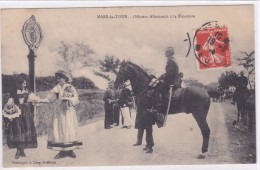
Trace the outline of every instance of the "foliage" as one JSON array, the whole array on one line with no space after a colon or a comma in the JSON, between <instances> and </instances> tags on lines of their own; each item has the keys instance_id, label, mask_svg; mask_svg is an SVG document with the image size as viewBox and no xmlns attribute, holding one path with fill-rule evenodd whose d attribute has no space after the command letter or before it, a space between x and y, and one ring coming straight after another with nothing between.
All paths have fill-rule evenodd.
<instances>
[{"instance_id":1,"label":"foliage","mask_svg":"<svg viewBox=\"0 0 260 170\"><path fill-rule=\"evenodd\" d=\"M102 91L96 91L76 90L78 91L80 103L75 107L78 120L80 126L82 126L92 122L103 118L104 116L103 103L102 99L103 93ZM35 117L36 118L35 123L37 134L39 136L47 134L48 130L48 128L51 128L51 124L53 112L55 111L55 106L56 102L51 104L42 104L37 107ZM40 96L43 98L47 96L49 94L46 92L40 92L36 94Z\"/></svg>"},{"instance_id":2,"label":"foliage","mask_svg":"<svg viewBox=\"0 0 260 170\"><path fill-rule=\"evenodd\" d=\"M93 49L89 46L83 43L72 43L74 44L64 42L62 40L59 48L58 53L62 57L58 60L57 65L63 70L71 74L73 70L81 69L82 68L91 66L95 64L96 64L96 62L93 58L93 57L95 53Z\"/></svg>"},{"instance_id":3,"label":"foliage","mask_svg":"<svg viewBox=\"0 0 260 170\"><path fill-rule=\"evenodd\" d=\"M209 84L204 87L208 90L216 89L219 85L219 83L217 82L213 82Z\"/></svg>"},{"instance_id":4,"label":"foliage","mask_svg":"<svg viewBox=\"0 0 260 170\"><path fill-rule=\"evenodd\" d=\"M78 91L80 103L75 107L78 120L79 124L79 126L81 126L103 119L104 115L104 108L103 106L104 104L102 99L104 91L94 90L76 90ZM55 102L53 103L45 104L41 104L37 105L35 114L34 119L37 135L37 136L46 135L48 132L49 128L51 128L52 117L54 112L55 112L55 107L56 103ZM45 91L41 91L36 94L42 98L44 98L49 95L49 93ZM6 99L4 103L3 101L3 105L5 104L9 95L10 94L6 94L5 97ZM4 139L5 138L5 134L3 134Z\"/></svg>"},{"instance_id":5,"label":"foliage","mask_svg":"<svg viewBox=\"0 0 260 170\"><path fill-rule=\"evenodd\" d=\"M220 86L225 89L229 88L231 86L236 86L238 75L233 71L227 71L223 73L222 73L218 80Z\"/></svg>"},{"instance_id":6,"label":"foliage","mask_svg":"<svg viewBox=\"0 0 260 170\"><path fill-rule=\"evenodd\" d=\"M3 75L2 73L2 94L4 94L10 92L15 84L14 85L15 79L15 75Z\"/></svg>"},{"instance_id":7,"label":"foliage","mask_svg":"<svg viewBox=\"0 0 260 170\"><path fill-rule=\"evenodd\" d=\"M100 72L94 71L94 74L97 76L99 76L109 81L111 80L109 76L109 75L104 74Z\"/></svg>"},{"instance_id":8,"label":"foliage","mask_svg":"<svg viewBox=\"0 0 260 170\"><path fill-rule=\"evenodd\" d=\"M195 79L190 78L190 79L183 80L184 82L187 86L191 86L204 87L204 85L197 80Z\"/></svg>"},{"instance_id":9,"label":"foliage","mask_svg":"<svg viewBox=\"0 0 260 170\"><path fill-rule=\"evenodd\" d=\"M93 83L90 79L83 77L79 77L77 78L73 78L72 85L77 89L97 89L97 88L94 83L94 81Z\"/></svg>"},{"instance_id":10,"label":"foliage","mask_svg":"<svg viewBox=\"0 0 260 170\"><path fill-rule=\"evenodd\" d=\"M118 71L116 70L119 68L120 64L120 60L117 58L113 56L110 56L106 55L104 60L99 60L100 68L101 71L106 72L111 72L115 74L116 76Z\"/></svg>"},{"instance_id":11,"label":"foliage","mask_svg":"<svg viewBox=\"0 0 260 170\"><path fill-rule=\"evenodd\" d=\"M45 77L36 77L36 83L37 91L44 91L52 89L57 83L56 80L57 79L53 76L49 76ZM72 85L77 89L97 89L97 88L93 82L90 79L82 77L78 77L80 78L73 78ZM2 73L2 93L4 94L9 93L15 84L17 75L3 75ZM28 77L27 74L26 76Z\"/></svg>"},{"instance_id":12,"label":"foliage","mask_svg":"<svg viewBox=\"0 0 260 170\"><path fill-rule=\"evenodd\" d=\"M254 88L252 87L255 80L255 51L253 51L249 53L245 52L240 52L245 55L234 58L236 59L236 63L238 66L242 66L247 72L250 88L250 89Z\"/></svg>"}]
</instances>

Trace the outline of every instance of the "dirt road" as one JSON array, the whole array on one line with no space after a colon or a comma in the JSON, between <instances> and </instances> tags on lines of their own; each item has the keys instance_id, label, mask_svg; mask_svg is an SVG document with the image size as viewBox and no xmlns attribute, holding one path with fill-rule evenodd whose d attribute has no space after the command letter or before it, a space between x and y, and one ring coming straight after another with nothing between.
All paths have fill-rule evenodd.
<instances>
[{"instance_id":1,"label":"dirt road","mask_svg":"<svg viewBox=\"0 0 260 170\"><path fill-rule=\"evenodd\" d=\"M195 157L201 152L202 138L200 130L191 114L182 113L175 115L170 115L168 118L166 127L160 128L160 129L154 126L154 139L155 143L154 152L151 154L147 154L142 150L145 144L145 137L142 146L132 146L136 141L137 129L123 129L119 126L109 129L103 129L103 120L80 127L79 138L83 142L84 148L74 151L77 155L77 159L65 158L58 160L54 160L53 158L58 152L46 149L47 141L47 137L45 136L38 138L38 143L39 145L37 149L30 149L26 150L27 157L14 160L15 150L11 150L4 146L3 151L4 163L4 167L25 166L23 167L34 166L82 166L113 165L157 165L210 164L227 164L240 163L239 161L232 158L232 154L229 147L230 142L228 137L228 133L225 122L225 116L220 103L211 103L210 109L207 120L208 120L211 131L209 150L209 155L206 159L200 160ZM133 123L135 118L135 113L133 113Z\"/></svg>"}]
</instances>

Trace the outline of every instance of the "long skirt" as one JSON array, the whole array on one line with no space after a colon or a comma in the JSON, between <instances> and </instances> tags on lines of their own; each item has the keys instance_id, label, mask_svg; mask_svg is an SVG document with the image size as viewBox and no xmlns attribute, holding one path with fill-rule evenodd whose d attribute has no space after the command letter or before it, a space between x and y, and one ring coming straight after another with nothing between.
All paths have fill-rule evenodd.
<instances>
[{"instance_id":1,"label":"long skirt","mask_svg":"<svg viewBox=\"0 0 260 170\"><path fill-rule=\"evenodd\" d=\"M71 107L65 109L61 107L57 106L55 110L57 111L53 113L53 116L51 126L49 129L48 137L48 141L47 148L53 150L63 151L70 150L78 149L82 144L83 143L79 141L78 142L76 132L77 134L78 125L76 113L75 108Z\"/></svg>"},{"instance_id":2,"label":"long skirt","mask_svg":"<svg viewBox=\"0 0 260 170\"><path fill-rule=\"evenodd\" d=\"M21 114L19 117L15 118L11 121L8 121L8 127L6 132L7 134L7 144L9 148L24 148L22 149L31 148L37 148L37 138L36 131L33 119L34 119L34 116L31 110L31 105L29 104L22 104L18 107L21 109Z\"/></svg>"},{"instance_id":3,"label":"long skirt","mask_svg":"<svg viewBox=\"0 0 260 170\"><path fill-rule=\"evenodd\" d=\"M133 123L131 123L130 111L129 107L121 107L121 111L123 120L123 126L129 126Z\"/></svg>"}]
</instances>

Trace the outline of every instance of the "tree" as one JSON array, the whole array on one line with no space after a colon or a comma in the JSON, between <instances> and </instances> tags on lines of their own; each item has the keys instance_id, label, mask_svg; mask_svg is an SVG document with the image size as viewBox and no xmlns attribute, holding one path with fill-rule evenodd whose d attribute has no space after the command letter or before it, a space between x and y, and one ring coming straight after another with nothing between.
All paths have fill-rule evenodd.
<instances>
[{"instance_id":1,"label":"tree","mask_svg":"<svg viewBox=\"0 0 260 170\"><path fill-rule=\"evenodd\" d=\"M184 82L187 86L191 86L204 87L204 85L197 80L195 79L190 78L182 81L184 81Z\"/></svg>"},{"instance_id":2,"label":"tree","mask_svg":"<svg viewBox=\"0 0 260 170\"><path fill-rule=\"evenodd\" d=\"M120 64L120 60L114 56L110 56L106 55L104 60L99 60L100 67L101 71L106 72L111 72L115 74L116 76L118 72L117 69L119 68Z\"/></svg>"},{"instance_id":3,"label":"tree","mask_svg":"<svg viewBox=\"0 0 260 170\"><path fill-rule=\"evenodd\" d=\"M110 76L100 72L96 71L94 71L94 73L95 75L103 78L109 81L111 80Z\"/></svg>"},{"instance_id":4,"label":"tree","mask_svg":"<svg viewBox=\"0 0 260 170\"><path fill-rule=\"evenodd\" d=\"M234 59L236 59L236 64L240 66L244 67L244 68L247 72L247 77L249 81L250 89L252 89L252 83L254 83L255 79L255 51L252 51L252 52L248 54L247 52L240 52L245 55L241 56L240 56Z\"/></svg>"},{"instance_id":5,"label":"tree","mask_svg":"<svg viewBox=\"0 0 260 170\"><path fill-rule=\"evenodd\" d=\"M205 86L205 89L209 90L214 89L216 89L219 85L219 83L217 82L213 82Z\"/></svg>"},{"instance_id":6,"label":"tree","mask_svg":"<svg viewBox=\"0 0 260 170\"><path fill-rule=\"evenodd\" d=\"M61 41L61 44L59 48L58 53L61 57L58 61L57 65L65 71L66 71L71 74L72 71L76 69L80 69L86 67L96 64L96 62L93 58L93 57L95 53L93 49L87 45L83 43L72 43L74 44L63 42L65 41Z\"/></svg>"},{"instance_id":7,"label":"tree","mask_svg":"<svg viewBox=\"0 0 260 170\"><path fill-rule=\"evenodd\" d=\"M233 71L227 71L223 73L222 73L218 80L219 85L225 89L229 88L231 86L236 86L238 75Z\"/></svg>"}]
</instances>

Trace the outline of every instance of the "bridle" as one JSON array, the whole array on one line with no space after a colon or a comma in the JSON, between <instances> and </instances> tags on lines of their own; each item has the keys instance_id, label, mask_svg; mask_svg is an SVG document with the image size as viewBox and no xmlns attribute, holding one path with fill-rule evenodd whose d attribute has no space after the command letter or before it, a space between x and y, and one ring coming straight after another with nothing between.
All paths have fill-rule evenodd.
<instances>
[{"instance_id":1,"label":"bridle","mask_svg":"<svg viewBox=\"0 0 260 170\"><path fill-rule=\"evenodd\" d=\"M132 67L127 64L128 63L123 63L123 66L122 64L119 72L119 73L121 72L123 73L120 73L124 75L123 80L120 85L119 83L118 86L118 87L122 87L125 81L128 80L131 75L131 72L126 68L130 67ZM140 98L141 97L147 92L149 83L151 82L149 80L144 87L146 88L140 90L140 94L139 95L135 94L137 98ZM124 78L127 77L127 79ZM131 84L127 85L128 86Z\"/></svg>"},{"instance_id":2,"label":"bridle","mask_svg":"<svg viewBox=\"0 0 260 170\"><path fill-rule=\"evenodd\" d=\"M121 80L120 84L118 84L118 88L119 90L121 86L122 87L124 83L125 83L127 79L124 77L127 77L128 78L130 74L131 74L129 70L126 69L126 65L128 64L124 63L125 64L121 65L120 70L118 73L118 75L121 71L122 76L121 74L122 78L122 82Z\"/></svg>"}]
</instances>

